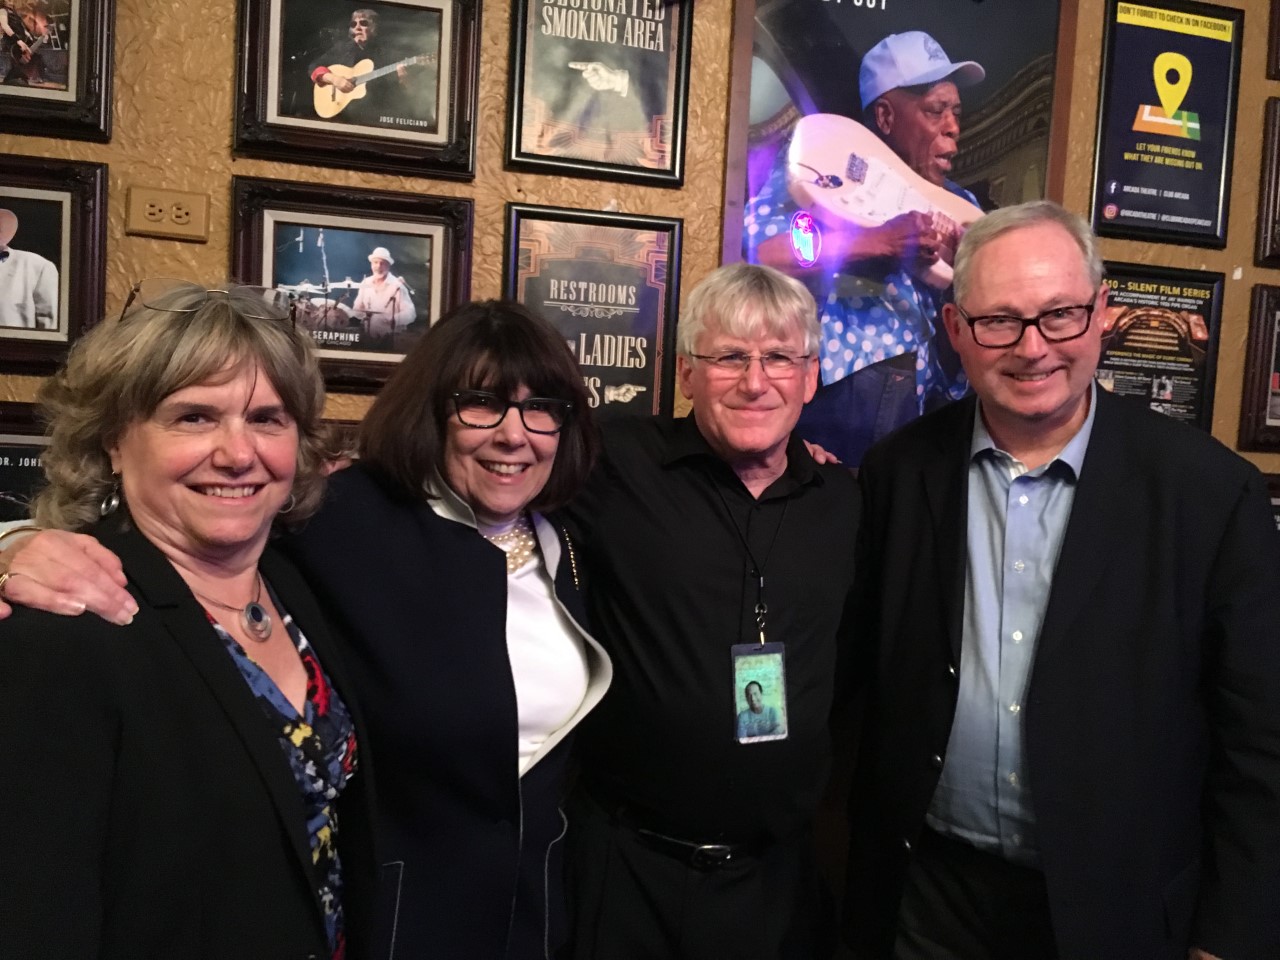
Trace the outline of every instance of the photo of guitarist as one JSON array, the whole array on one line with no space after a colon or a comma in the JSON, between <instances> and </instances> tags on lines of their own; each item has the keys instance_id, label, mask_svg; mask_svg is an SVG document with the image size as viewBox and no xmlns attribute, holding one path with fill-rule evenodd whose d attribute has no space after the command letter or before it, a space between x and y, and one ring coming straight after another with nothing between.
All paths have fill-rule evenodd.
<instances>
[{"instance_id":1,"label":"photo of guitarist","mask_svg":"<svg viewBox=\"0 0 1280 960\"><path fill-rule=\"evenodd\" d=\"M14 9L12 0L0 0L0 72L3 76L0 84L13 85L26 85L35 72L40 48L47 39L47 34L42 34L38 37L29 29L22 16Z\"/></svg>"},{"instance_id":2,"label":"photo of guitarist","mask_svg":"<svg viewBox=\"0 0 1280 960\"><path fill-rule=\"evenodd\" d=\"M351 13L346 39L336 43L307 66L314 89L312 117L346 123L373 126L407 126L414 129L434 131L437 123L436 94L438 71L435 67L437 56L413 50L379 35L379 12L371 8L360 8Z\"/></svg>"},{"instance_id":3,"label":"photo of guitarist","mask_svg":"<svg viewBox=\"0 0 1280 960\"><path fill-rule=\"evenodd\" d=\"M789 177L796 177L795 150L783 148L760 191L748 203L744 227L758 238L754 258L805 281L820 306L823 334L819 353L822 388L801 422L801 435L824 444L854 466L867 443L926 410L963 396L970 388L961 368L939 357L941 305L950 299L949 279L940 284L936 279L938 260L949 258L963 229L947 218L910 209L873 226L850 225L845 229L807 219L804 226L820 234L816 261L806 264L791 244L792 218L801 207L793 198ZM969 221L982 214L975 196L947 177L959 148L962 89L982 81L986 70L974 61L953 62L933 37L920 30L886 36L865 53L858 73L863 125L901 160L899 178L903 187L922 193L943 191L961 200ZM852 376L887 360L895 396L881 391L887 366L877 367L873 390L871 378ZM818 423L825 416L831 429L847 433L846 442L804 427L806 418ZM848 422L867 407L875 425ZM847 118L822 114L836 120L857 129ZM814 246L811 236L804 236L802 249ZM836 173L847 177L844 161ZM800 124L821 119L806 116Z\"/></svg>"}]
</instances>

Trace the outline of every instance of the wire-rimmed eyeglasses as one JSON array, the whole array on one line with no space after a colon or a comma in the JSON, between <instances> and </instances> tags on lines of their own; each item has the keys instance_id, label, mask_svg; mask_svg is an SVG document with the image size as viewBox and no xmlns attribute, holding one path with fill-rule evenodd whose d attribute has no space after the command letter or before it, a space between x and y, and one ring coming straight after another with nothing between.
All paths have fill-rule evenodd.
<instances>
[{"instance_id":1,"label":"wire-rimmed eyeglasses","mask_svg":"<svg viewBox=\"0 0 1280 960\"><path fill-rule=\"evenodd\" d=\"M1078 338L1088 330L1095 304L1091 302L1086 304L1070 305L1053 308L1030 318L1006 315L992 315L970 316L956 304L957 310L970 326L976 343L986 348L1003 348L1013 346L1021 340L1027 328L1034 326L1045 341L1051 343L1062 343Z\"/></svg>"},{"instance_id":2,"label":"wire-rimmed eyeglasses","mask_svg":"<svg viewBox=\"0 0 1280 960\"><path fill-rule=\"evenodd\" d=\"M778 380L792 378L798 373L804 362L811 358L808 354L797 356L780 351L770 351L760 354L749 354L739 350L710 355L690 354L690 357L707 363L709 371L719 377L728 378L742 376L748 369L751 363L758 360L764 373L768 378Z\"/></svg>"},{"instance_id":3,"label":"wire-rimmed eyeglasses","mask_svg":"<svg viewBox=\"0 0 1280 960\"><path fill-rule=\"evenodd\" d=\"M121 321L135 302L150 309L179 314L196 312L211 296L220 296L235 303L236 309L241 315L255 319L288 320L296 326L296 296L284 290L250 285L231 285L225 288L207 288L193 282L175 278L160 277L143 279L132 286L120 314Z\"/></svg>"},{"instance_id":4,"label":"wire-rimmed eyeglasses","mask_svg":"<svg viewBox=\"0 0 1280 960\"><path fill-rule=\"evenodd\" d=\"M523 427L531 433L544 434L557 434L568 420L573 407L573 402L556 398L528 397L520 401L508 400L488 391L476 390L464 390L451 393L456 418L465 426L486 429L496 428L504 419L511 408L518 409Z\"/></svg>"}]
</instances>

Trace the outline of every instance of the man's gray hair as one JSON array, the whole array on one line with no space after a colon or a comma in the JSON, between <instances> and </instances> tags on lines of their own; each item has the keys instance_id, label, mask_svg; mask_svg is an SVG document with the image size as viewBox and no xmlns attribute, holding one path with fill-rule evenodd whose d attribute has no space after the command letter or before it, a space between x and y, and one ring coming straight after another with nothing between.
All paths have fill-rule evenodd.
<instances>
[{"instance_id":1,"label":"man's gray hair","mask_svg":"<svg viewBox=\"0 0 1280 960\"><path fill-rule=\"evenodd\" d=\"M1010 231L1043 224L1057 224L1068 233L1080 249L1092 287L1096 290L1102 282L1103 263L1092 229L1082 217L1049 200L1037 200L995 210L976 220L967 230L957 248L954 261L954 298L958 302L963 300L969 284L972 259L981 248Z\"/></svg>"},{"instance_id":2,"label":"man's gray hair","mask_svg":"<svg viewBox=\"0 0 1280 960\"><path fill-rule=\"evenodd\" d=\"M715 323L725 334L743 339L755 339L768 335L784 339L798 331L804 335L804 353L811 355L817 351L821 333L816 303L807 288L797 280L771 267L744 263L721 266L695 286L686 299L681 315L677 335L677 352L687 357L695 352L698 339L710 324Z\"/></svg>"}]
</instances>

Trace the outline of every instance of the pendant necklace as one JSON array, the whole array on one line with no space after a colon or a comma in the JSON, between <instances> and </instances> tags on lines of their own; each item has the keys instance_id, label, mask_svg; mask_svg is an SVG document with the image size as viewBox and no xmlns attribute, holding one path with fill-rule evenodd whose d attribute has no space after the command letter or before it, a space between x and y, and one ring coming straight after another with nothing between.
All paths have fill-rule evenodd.
<instances>
[{"instance_id":1,"label":"pendant necklace","mask_svg":"<svg viewBox=\"0 0 1280 960\"><path fill-rule=\"evenodd\" d=\"M248 635L257 642L265 642L271 637L273 625L272 617L260 602L262 592L263 582L260 572L257 575L257 590L254 598L242 607L238 607L218 601L193 590L197 597L206 602L224 610L239 613L241 623Z\"/></svg>"}]
</instances>

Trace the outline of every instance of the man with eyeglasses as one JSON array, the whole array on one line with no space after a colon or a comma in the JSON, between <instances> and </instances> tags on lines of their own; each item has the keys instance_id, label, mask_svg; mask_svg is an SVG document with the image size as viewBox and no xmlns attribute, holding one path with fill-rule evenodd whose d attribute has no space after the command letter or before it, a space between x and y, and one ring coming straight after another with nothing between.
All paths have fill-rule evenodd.
<instances>
[{"instance_id":1,"label":"man with eyeglasses","mask_svg":"<svg viewBox=\"0 0 1280 960\"><path fill-rule=\"evenodd\" d=\"M639 418L607 424L604 456L586 490L569 507L567 522L585 578L592 629L614 662L611 692L579 730L581 777L569 818L568 857L575 960L779 960L813 960L831 955L835 939L830 896L815 866L810 825L828 776L831 749L827 726L836 684L837 648L845 637L858 513L856 486L847 469L816 465L793 430L803 404L816 390L817 310L802 284L769 268L737 263L715 271L687 295L677 337L678 386L694 405L687 418ZM740 738L738 701L744 676L765 680L786 730Z\"/></svg>"},{"instance_id":2,"label":"man with eyeglasses","mask_svg":"<svg viewBox=\"0 0 1280 960\"><path fill-rule=\"evenodd\" d=\"M864 522L860 538L860 624L871 633L864 660L870 693L852 796L847 934L859 957L919 960L938 957L1120 960L1280 957L1280 929L1273 901L1280 882L1280 551L1261 474L1207 435L1094 385L1103 337L1099 315L1108 295L1094 238L1081 218L1041 200L990 213L969 229L956 255L955 299L942 318L977 395L914 422L870 451L863 464Z\"/></svg>"}]
</instances>

